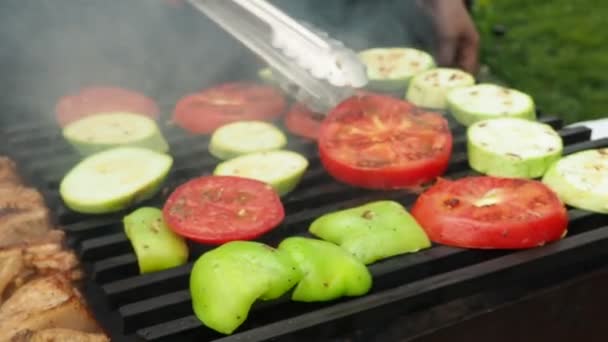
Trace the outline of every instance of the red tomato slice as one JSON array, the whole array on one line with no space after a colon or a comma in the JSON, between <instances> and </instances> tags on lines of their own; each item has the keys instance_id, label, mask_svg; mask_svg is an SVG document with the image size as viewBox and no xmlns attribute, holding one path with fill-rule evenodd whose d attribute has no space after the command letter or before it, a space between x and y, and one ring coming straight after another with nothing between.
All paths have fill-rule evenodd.
<instances>
[{"instance_id":1,"label":"red tomato slice","mask_svg":"<svg viewBox=\"0 0 608 342\"><path fill-rule=\"evenodd\" d=\"M117 87L101 86L83 88L75 94L70 94L63 97L59 100L56 106L56 117L57 121L62 127L74 121L84 117L100 113L122 111L147 116L154 119L158 119L160 111L155 101L138 92L131 90Z\"/></svg>"},{"instance_id":2,"label":"red tomato slice","mask_svg":"<svg viewBox=\"0 0 608 342\"><path fill-rule=\"evenodd\" d=\"M256 180L230 176L205 176L188 181L177 188L168 198L163 209L163 215L169 227L178 234L200 243L215 245L234 240L246 240L253 239L271 230L280 224L284 217L284 208L278 195L271 187L264 183Z\"/></svg>"},{"instance_id":3,"label":"red tomato slice","mask_svg":"<svg viewBox=\"0 0 608 342\"><path fill-rule=\"evenodd\" d=\"M346 100L333 109L321 125L318 141L320 158L326 170L339 181L356 186L374 189L390 189L412 187L433 180L444 172L448 165L452 149L452 136L445 118L437 113L422 111L408 102L387 96L366 94L356 96Z\"/></svg>"},{"instance_id":4,"label":"red tomato slice","mask_svg":"<svg viewBox=\"0 0 608 342\"><path fill-rule=\"evenodd\" d=\"M566 207L551 190L541 182L530 180L489 177L467 177L455 181L441 180L420 196L411 211L413 215L434 242L458 247L488 249L517 249L535 247L561 238L566 232L568 221Z\"/></svg>"},{"instance_id":5,"label":"red tomato slice","mask_svg":"<svg viewBox=\"0 0 608 342\"><path fill-rule=\"evenodd\" d=\"M287 129L294 135L313 140L317 139L318 134L322 121L324 117L320 114L312 112L304 105L297 103L291 107L284 119L284 123Z\"/></svg>"},{"instance_id":6,"label":"red tomato slice","mask_svg":"<svg viewBox=\"0 0 608 342\"><path fill-rule=\"evenodd\" d=\"M247 120L262 120L269 121L277 118L285 111L286 101L280 91L273 87L259 84L243 82L225 84L188 95L179 100L174 111L173 121L187 131L197 134L209 134L219 127L232 122Z\"/></svg>"}]
</instances>

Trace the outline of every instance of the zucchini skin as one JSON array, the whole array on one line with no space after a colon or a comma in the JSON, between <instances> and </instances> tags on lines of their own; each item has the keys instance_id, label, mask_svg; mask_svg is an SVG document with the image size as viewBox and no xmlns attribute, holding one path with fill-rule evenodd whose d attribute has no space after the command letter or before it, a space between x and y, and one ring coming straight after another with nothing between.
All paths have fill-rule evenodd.
<instances>
[{"instance_id":1,"label":"zucchini skin","mask_svg":"<svg viewBox=\"0 0 608 342\"><path fill-rule=\"evenodd\" d=\"M65 138L81 156L85 157L109 149L120 146L139 147L148 149L162 153L169 153L169 145L160 132L156 132L156 133L144 139L130 143L118 145L114 144L92 143L84 141L73 139L66 136Z\"/></svg>"},{"instance_id":2,"label":"zucchini skin","mask_svg":"<svg viewBox=\"0 0 608 342\"><path fill-rule=\"evenodd\" d=\"M158 193L169 173L173 165L173 158L168 155L158 153L158 157L165 158L166 166L157 176L155 179L144 186L138 191L114 198L110 200L99 201L94 203L84 203L79 200L73 199L68 188L66 188L65 179L82 163L101 154L111 153L116 150L123 149L138 149L130 147L119 147L112 149L106 150L90 156L84 159L67 173L61 182L59 192L66 206L70 209L77 212L87 214L102 214L118 212L128 208L135 204L144 201L153 197ZM144 149L139 150L148 151Z\"/></svg>"},{"instance_id":3,"label":"zucchini skin","mask_svg":"<svg viewBox=\"0 0 608 342\"><path fill-rule=\"evenodd\" d=\"M435 68L420 73L411 78L405 94L405 99L420 107L436 110L447 110L447 94L454 89L470 86L475 84L475 80L473 76L459 69L447 68ZM434 75L432 73L448 73L450 72L457 76L459 82L450 86L436 86L425 79Z\"/></svg>"},{"instance_id":4,"label":"zucchini skin","mask_svg":"<svg viewBox=\"0 0 608 342\"><path fill-rule=\"evenodd\" d=\"M589 153L591 159L593 154L597 153L599 158L607 158L608 153L608 149L598 149L596 150L588 150L576 153L565 157L552 165L542 178L542 182L554 191L563 202L570 206L580 209L603 214L608 214L608 193L595 193L592 191L587 191L576 186L569 182L559 169L561 162L568 158L584 156ZM584 165L579 165L582 169Z\"/></svg>"},{"instance_id":5,"label":"zucchini skin","mask_svg":"<svg viewBox=\"0 0 608 342\"><path fill-rule=\"evenodd\" d=\"M536 157L523 158L516 154L503 154L494 152L478 143L471 138L472 132L477 126L470 126L467 132L467 149L468 163L471 168L476 171L491 176L530 179L542 177L546 173L550 166L561 158L563 150L563 143L551 153ZM534 122L534 124L544 125L548 129L554 130L550 126ZM478 123L483 123L483 120Z\"/></svg>"},{"instance_id":6,"label":"zucchini skin","mask_svg":"<svg viewBox=\"0 0 608 342\"><path fill-rule=\"evenodd\" d=\"M252 120L248 121L241 121L230 123L219 128L213 133L209 142L208 149L209 153L216 158L222 160L228 160L236 157L253 153L271 151L283 149L287 144L287 136L277 127L271 123L263 121ZM248 126L259 129L263 128L265 134L273 134L276 139L272 145L258 148L252 148L253 138L250 136L251 132L247 132ZM250 144L244 147L242 143L235 144L226 137L231 135L232 131L237 131L240 130L241 135L248 135L245 139L250 139L246 142Z\"/></svg>"},{"instance_id":7,"label":"zucchini skin","mask_svg":"<svg viewBox=\"0 0 608 342\"><path fill-rule=\"evenodd\" d=\"M89 156L102 151L117 147L136 147L148 149L162 153L168 153L170 148L169 145L155 121L149 118L139 115L126 112L112 112L110 113L102 113L86 117L70 124L63 128L62 133L65 140L83 157ZM150 129L150 134L139 139L126 142L119 143L107 141L105 142L90 142L78 135L83 131L73 132L79 127L87 123L86 130L94 130L93 126L96 125L92 121L106 117L105 118L111 117L115 120L137 120L138 126L145 126ZM120 129L119 126L114 129Z\"/></svg>"},{"instance_id":8,"label":"zucchini skin","mask_svg":"<svg viewBox=\"0 0 608 342\"><path fill-rule=\"evenodd\" d=\"M467 89L474 89L477 87L497 87L497 89L503 89L507 91L512 92L526 99L529 104L529 109L518 113L507 113L496 115L498 113L491 113L491 111L468 110L457 104L455 100L455 95L463 90L463 88L457 88L447 94L447 111L461 124L468 127L477 122L491 119L495 119L507 117L514 118L519 118L532 121L537 120L535 103L531 97L527 94L517 90L497 86L489 84L479 84L468 87L463 87Z\"/></svg>"},{"instance_id":9,"label":"zucchini skin","mask_svg":"<svg viewBox=\"0 0 608 342\"><path fill-rule=\"evenodd\" d=\"M217 165L213 173L215 175L225 175L247 177L266 182L281 196L285 196L296 188L300 182L309 165L308 161L304 156L292 151L282 150L278 150L274 151L270 151L253 153L236 157L225 161ZM246 173L240 173L230 172L230 169L238 165L238 163L256 158L260 158L260 164L265 163L264 158L272 158L278 155L285 158L300 158L302 163L302 168L296 170L292 170L290 174L275 180L263 179L259 177L253 177ZM255 165L251 165L250 167L255 167Z\"/></svg>"}]
</instances>

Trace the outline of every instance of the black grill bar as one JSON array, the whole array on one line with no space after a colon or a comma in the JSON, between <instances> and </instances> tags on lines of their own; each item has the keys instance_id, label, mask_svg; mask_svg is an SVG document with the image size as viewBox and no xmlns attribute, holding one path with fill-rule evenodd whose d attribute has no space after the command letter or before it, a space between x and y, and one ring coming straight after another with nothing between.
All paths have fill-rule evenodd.
<instances>
[{"instance_id":1,"label":"black grill bar","mask_svg":"<svg viewBox=\"0 0 608 342\"><path fill-rule=\"evenodd\" d=\"M519 251L485 251L453 248L437 245L420 252L393 257L369 266L375 281L370 295L324 303L308 304L291 302L288 295L276 301L255 303L248 319L235 335L224 337L205 327L193 316L188 288L189 276L193 261L210 247L190 243L191 255L188 264L177 268L145 275L138 274L137 260L123 231L122 218L125 213L106 215L81 215L65 208L57 192L62 176L80 159L64 140L58 128L34 123L27 123L5 129L3 135L10 145L11 156L16 159L34 184L40 189L55 212L57 222L63 227L80 256L87 272L87 295L103 304L93 305L99 314L111 316L108 330L115 340L180 341L262 341L270 339L297 341L317 340L357 326L379 321L393 313L401 314L414 311L457 296L466 295L500 284L507 276L517 278L549 271L608 254L608 216L569 208L569 235L562 241L531 250ZM310 236L306 231L311 221L322 214L359 205L376 200L396 200L409 208L418 194L406 191L372 191L354 188L335 181L323 170L314 143L290 136L288 148L305 154L309 160L310 166L297 189L283 199L287 217L279 227L258 240L275 246L287 236ZM171 146L174 166L160 194L140 205L161 206L168 195L175 187L191 178L211 173L218 161L207 153L208 138L188 135L175 127L163 125L162 129ZM589 141L592 131L585 127L563 128L561 119L542 116L540 120L559 131L565 145L564 153L568 154L591 148L608 147L608 139ZM468 168L465 129L450 119L454 135L453 155L445 177L453 179L478 174Z\"/></svg>"}]
</instances>

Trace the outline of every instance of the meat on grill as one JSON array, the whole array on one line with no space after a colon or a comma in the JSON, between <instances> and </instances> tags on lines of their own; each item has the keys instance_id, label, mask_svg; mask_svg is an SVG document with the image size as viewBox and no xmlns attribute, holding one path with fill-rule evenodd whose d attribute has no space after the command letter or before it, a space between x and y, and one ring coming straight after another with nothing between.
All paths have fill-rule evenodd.
<instances>
[{"instance_id":1,"label":"meat on grill","mask_svg":"<svg viewBox=\"0 0 608 342\"><path fill-rule=\"evenodd\" d=\"M22 332L12 338L11 342L108 342L109 340L106 336L99 334L86 333L69 329L51 328L49 329L44 329L36 332L28 330Z\"/></svg>"},{"instance_id":2,"label":"meat on grill","mask_svg":"<svg viewBox=\"0 0 608 342\"><path fill-rule=\"evenodd\" d=\"M60 273L52 275L33 279L16 290L0 307L0 341L9 341L25 331L37 332L43 329L56 328L70 329L88 333L100 333L100 328L89 312L80 293L73 287L69 279Z\"/></svg>"},{"instance_id":3,"label":"meat on grill","mask_svg":"<svg viewBox=\"0 0 608 342\"><path fill-rule=\"evenodd\" d=\"M48 209L41 194L34 189L26 187L17 173L16 165L10 159L0 156L0 341L34 341L99 342L109 341L91 314L83 297L74 285L74 281L82 278L77 258L73 252L64 248L64 233L53 226Z\"/></svg>"},{"instance_id":4,"label":"meat on grill","mask_svg":"<svg viewBox=\"0 0 608 342\"><path fill-rule=\"evenodd\" d=\"M21 186L4 186L0 188L0 248L15 244L39 241L47 232L53 228L49 216L49 212L40 193L33 189Z\"/></svg>"},{"instance_id":5,"label":"meat on grill","mask_svg":"<svg viewBox=\"0 0 608 342\"><path fill-rule=\"evenodd\" d=\"M97 334L85 333L80 331L68 329L50 328L52 329L45 329L38 331L25 330L12 338L11 342L105 342L110 341L107 337L101 334Z\"/></svg>"},{"instance_id":6,"label":"meat on grill","mask_svg":"<svg viewBox=\"0 0 608 342\"><path fill-rule=\"evenodd\" d=\"M8 186L12 186L17 185L22 183L21 178L18 174L16 166L14 162L10 159L6 157L0 156L0 187Z\"/></svg>"},{"instance_id":7,"label":"meat on grill","mask_svg":"<svg viewBox=\"0 0 608 342\"><path fill-rule=\"evenodd\" d=\"M77 280L81 278L81 273L78 267L78 261L74 253L71 251L63 249L62 244L63 232L56 230L49 230L37 243L17 245L0 250L0 303L2 303L2 299L8 297L11 288L17 288L26 282L30 278L34 276L53 274L60 273L73 280Z\"/></svg>"}]
</instances>

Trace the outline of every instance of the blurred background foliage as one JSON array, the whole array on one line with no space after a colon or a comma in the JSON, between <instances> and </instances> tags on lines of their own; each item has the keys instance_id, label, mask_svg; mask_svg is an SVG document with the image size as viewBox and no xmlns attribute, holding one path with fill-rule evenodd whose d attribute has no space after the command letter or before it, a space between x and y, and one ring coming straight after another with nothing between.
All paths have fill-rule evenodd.
<instances>
[{"instance_id":1,"label":"blurred background foliage","mask_svg":"<svg viewBox=\"0 0 608 342\"><path fill-rule=\"evenodd\" d=\"M482 45L481 49L482 75L487 79L500 82L529 93L533 96L539 108L544 112L559 115L567 122L580 121L608 116L608 0L476 0L473 5L473 14L480 32Z\"/></svg>"}]
</instances>

